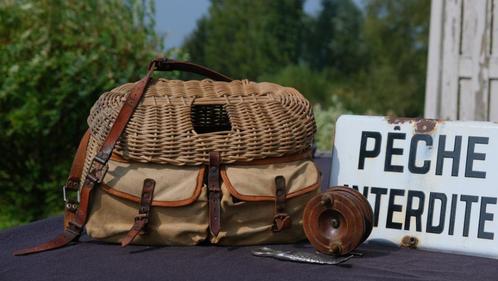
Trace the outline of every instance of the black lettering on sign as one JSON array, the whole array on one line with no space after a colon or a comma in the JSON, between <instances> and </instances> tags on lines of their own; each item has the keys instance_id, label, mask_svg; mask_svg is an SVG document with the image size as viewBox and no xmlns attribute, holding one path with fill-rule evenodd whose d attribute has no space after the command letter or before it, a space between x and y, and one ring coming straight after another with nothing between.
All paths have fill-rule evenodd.
<instances>
[{"instance_id":1,"label":"black lettering on sign","mask_svg":"<svg viewBox=\"0 0 498 281\"><path fill-rule=\"evenodd\" d=\"M351 186L348 184L344 184L345 187L350 187L355 190L358 191L359 189L358 190L358 185L351 185Z\"/></svg>"},{"instance_id":2,"label":"black lettering on sign","mask_svg":"<svg viewBox=\"0 0 498 281\"><path fill-rule=\"evenodd\" d=\"M463 234L461 234L465 237L468 237L469 233L469 227L472 204L478 202L478 196L465 195L461 195L460 198L461 201L466 203L465 210L464 221Z\"/></svg>"},{"instance_id":3,"label":"black lettering on sign","mask_svg":"<svg viewBox=\"0 0 498 281\"><path fill-rule=\"evenodd\" d=\"M404 196L405 192L405 190L395 189L391 189L390 192L389 197L389 201L387 215L386 224L386 228L397 229L402 229L402 223L394 222L393 221L393 216L394 212L401 212L402 210L402 205L398 205L394 203L395 201L395 197L398 196Z\"/></svg>"},{"instance_id":4,"label":"black lettering on sign","mask_svg":"<svg viewBox=\"0 0 498 281\"><path fill-rule=\"evenodd\" d=\"M416 156L418 148L418 143L423 141L424 143L425 141L426 146L432 146L433 144L433 140L431 136L430 135L422 134L416 134L412 137L410 145L410 150L408 166L409 170L411 173L420 174L425 174L429 172L430 168L430 160L425 160L422 166L416 166Z\"/></svg>"},{"instance_id":5,"label":"black lettering on sign","mask_svg":"<svg viewBox=\"0 0 498 281\"><path fill-rule=\"evenodd\" d=\"M404 229L409 231L410 227L411 218L414 217L416 222L416 229L417 233L422 231L421 225L422 223L421 219L424 209L424 205L425 195L422 191L418 191L410 190L408 193L405 221L404 224ZM419 202L417 208L413 208L413 198L417 197Z\"/></svg>"},{"instance_id":6,"label":"black lettering on sign","mask_svg":"<svg viewBox=\"0 0 498 281\"><path fill-rule=\"evenodd\" d=\"M371 190L371 194L374 194L375 196L374 211L374 217L373 226L376 227L378 226L379 215L381 200L382 195L388 194L387 193L388 190L386 188L372 187Z\"/></svg>"},{"instance_id":7,"label":"black lettering on sign","mask_svg":"<svg viewBox=\"0 0 498 281\"><path fill-rule=\"evenodd\" d=\"M386 171L393 172L398 172L402 173L403 171L403 166L399 165L393 165L392 162L392 156L395 155L403 155L403 149L401 148L395 148L394 145L394 140L396 139L403 140L407 137L405 133L388 133L387 142L386 153L384 170Z\"/></svg>"},{"instance_id":8,"label":"black lettering on sign","mask_svg":"<svg viewBox=\"0 0 498 281\"><path fill-rule=\"evenodd\" d=\"M449 235L453 235L454 233L455 219L456 213L457 197L459 197L455 194L453 194L452 197L450 211L450 216L448 233Z\"/></svg>"},{"instance_id":9,"label":"black lettering on sign","mask_svg":"<svg viewBox=\"0 0 498 281\"><path fill-rule=\"evenodd\" d=\"M446 195L443 193L435 192L431 192L429 198L428 216L427 220L426 231L428 233L442 233L442 232L444 228L447 199ZM438 225L434 225L433 223L434 217L434 212L435 200L439 200L441 203L441 207L439 211L439 221Z\"/></svg>"},{"instance_id":10,"label":"black lettering on sign","mask_svg":"<svg viewBox=\"0 0 498 281\"><path fill-rule=\"evenodd\" d=\"M363 188L363 192L362 192L364 197L367 198L368 198L369 188L368 186L364 186ZM355 190L359 192L359 188L358 185L352 185L351 187ZM343 186L349 187L348 183Z\"/></svg>"},{"instance_id":11,"label":"black lettering on sign","mask_svg":"<svg viewBox=\"0 0 498 281\"><path fill-rule=\"evenodd\" d=\"M455 177L458 176L459 169L459 165L461 149L462 136L455 136L454 148L453 150L445 151L446 141L446 135L440 135L438 144L438 148L436 168L436 175L442 175L443 171L443 167L444 159L448 158L452 159L452 171L451 175Z\"/></svg>"},{"instance_id":12,"label":"black lettering on sign","mask_svg":"<svg viewBox=\"0 0 498 281\"><path fill-rule=\"evenodd\" d=\"M475 144L488 144L490 138L486 137L478 137L470 136L468 140L467 156L466 160L465 177L482 178L486 178L486 172L482 171L474 171L473 166L474 160L479 160L483 161L487 158L485 153L475 153Z\"/></svg>"},{"instance_id":13,"label":"black lettering on sign","mask_svg":"<svg viewBox=\"0 0 498 281\"><path fill-rule=\"evenodd\" d=\"M365 162L365 158L369 157L370 158L376 157L380 154L381 140L382 136L379 132L367 131L363 131L362 133L361 140L359 156L358 169L363 171ZM374 146L373 150L367 150L367 143L369 138L374 140Z\"/></svg>"},{"instance_id":14,"label":"black lettering on sign","mask_svg":"<svg viewBox=\"0 0 498 281\"><path fill-rule=\"evenodd\" d=\"M484 228L485 226L485 222L488 221L492 221L494 216L492 213L487 213L486 210L486 206L489 204L496 204L497 202L497 198L493 197L481 197L480 213L479 217L478 234L478 238L493 240L494 236L494 233L490 232L485 232Z\"/></svg>"}]
</instances>

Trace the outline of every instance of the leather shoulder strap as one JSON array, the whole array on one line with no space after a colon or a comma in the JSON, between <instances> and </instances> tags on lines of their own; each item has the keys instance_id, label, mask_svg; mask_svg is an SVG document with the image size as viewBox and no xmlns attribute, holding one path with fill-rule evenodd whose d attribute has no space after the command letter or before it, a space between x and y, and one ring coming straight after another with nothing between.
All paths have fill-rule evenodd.
<instances>
[{"instance_id":1,"label":"leather shoulder strap","mask_svg":"<svg viewBox=\"0 0 498 281\"><path fill-rule=\"evenodd\" d=\"M149 66L149 70L153 64L156 71L171 71L175 70L188 72L198 74L209 78L215 80L229 82L233 80L229 77L204 66L184 61L179 61L171 59L165 58L158 58L153 60Z\"/></svg>"},{"instance_id":2,"label":"leather shoulder strap","mask_svg":"<svg viewBox=\"0 0 498 281\"><path fill-rule=\"evenodd\" d=\"M65 206L64 213L64 226L67 227L70 220L72 220L78 207L78 202L73 199L69 199L67 196L67 192L73 192L78 193L79 191L81 177L83 172L86 154L89 141L90 137L90 129L88 129L84 135L81 140L73 160L69 176L63 188Z\"/></svg>"},{"instance_id":3,"label":"leather shoulder strap","mask_svg":"<svg viewBox=\"0 0 498 281\"><path fill-rule=\"evenodd\" d=\"M37 246L16 251L13 255L25 255L60 248L70 243L78 238L83 230L84 225L87 219L89 209L90 195L96 184L100 184L107 171L107 163L112 153L112 151L118 139L124 130L127 124L143 95L150 80L155 67L153 62L147 74L143 79L136 83L134 87L126 99L100 150L92 161L89 171L85 179L83 186L80 191L80 204L73 218L68 223L64 230L64 232L52 240Z\"/></svg>"},{"instance_id":4,"label":"leather shoulder strap","mask_svg":"<svg viewBox=\"0 0 498 281\"><path fill-rule=\"evenodd\" d=\"M72 163L72 164L68 180L73 180L73 181L77 180L79 185L79 183L80 179L83 172L84 165L86 153L90 137L90 129L87 129L81 140Z\"/></svg>"},{"instance_id":5,"label":"leather shoulder strap","mask_svg":"<svg viewBox=\"0 0 498 281\"><path fill-rule=\"evenodd\" d=\"M90 198L92 191L96 185L101 183L107 171L107 165L117 141L121 135L144 94L151 77L154 70L164 71L171 70L177 70L193 72L216 80L227 81L232 81L232 79L205 67L187 62L181 62L164 58L153 60L149 65L148 72L146 76L136 84L126 99L111 129L99 151L92 161L87 175L80 191L80 203L75 213L69 217L63 233L52 240L37 246L16 251L13 255L25 255L45 251L62 247L76 240L80 235L87 220L89 209ZM81 161L77 161L76 166L73 165L68 182L70 186L79 186L79 179L83 167L78 166ZM219 209L214 211L214 220L218 222L210 229L216 233L219 229ZM76 158L80 155L77 153Z\"/></svg>"}]
</instances>

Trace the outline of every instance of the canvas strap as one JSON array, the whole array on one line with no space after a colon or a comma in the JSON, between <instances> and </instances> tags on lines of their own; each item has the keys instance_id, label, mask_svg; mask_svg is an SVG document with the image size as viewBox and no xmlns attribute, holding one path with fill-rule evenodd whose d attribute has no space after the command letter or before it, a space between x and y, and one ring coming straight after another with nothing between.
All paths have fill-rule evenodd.
<instances>
[{"instance_id":1,"label":"canvas strap","mask_svg":"<svg viewBox=\"0 0 498 281\"><path fill-rule=\"evenodd\" d=\"M138 234L144 233L147 225L149 223L151 206L156 182L152 179L148 178L144 180L140 201L139 213L136 217L133 225L130 230L124 238L120 241L122 246L124 247L128 245L135 239Z\"/></svg>"}]
</instances>

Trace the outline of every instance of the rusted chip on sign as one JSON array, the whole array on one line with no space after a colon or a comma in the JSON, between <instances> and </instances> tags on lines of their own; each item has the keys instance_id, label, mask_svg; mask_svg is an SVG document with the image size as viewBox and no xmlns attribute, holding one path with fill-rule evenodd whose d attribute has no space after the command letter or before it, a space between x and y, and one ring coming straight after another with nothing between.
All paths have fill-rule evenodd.
<instances>
[{"instance_id":1,"label":"rusted chip on sign","mask_svg":"<svg viewBox=\"0 0 498 281\"><path fill-rule=\"evenodd\" d=\"M386 121L390 124L399 124L408 123L414 123L415 131L417 133L429 133L433 132L437 125L437 124L442 122L442 120L435 119L413 118L392 117L388 117Z\"/></svg>"},{"instance_id":2,"label":"rusted chip on sign","mask_svg":"<svg viewBox=\"0 0 498 281\"><path fill-rule=\"evenodd\" d=\"M411 236L408 235L403 237L400 246L402 247L414 249L416 249L418 245L418 238Z\"/></svg>"},{"instance_id":3,"label":"rusted chip on sign","mask_svg":"<svg viewBox=\"0 0 498 281\"><path fill-rule=\"evenodd\" d=\"M373 213L367 200L358 192L352 189L344 187L334 187L312 198L306 205L303 216L303 229L308 239L317 251L327 254L340 255L344 255L352 251L367 238L372 229Z\"/></svg>"}]
</instances>

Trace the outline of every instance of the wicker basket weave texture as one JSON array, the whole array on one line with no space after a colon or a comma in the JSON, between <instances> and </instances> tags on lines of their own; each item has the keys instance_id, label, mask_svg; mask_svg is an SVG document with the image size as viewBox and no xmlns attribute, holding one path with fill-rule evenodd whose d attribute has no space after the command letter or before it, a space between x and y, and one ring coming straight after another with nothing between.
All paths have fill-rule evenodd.
<instances>
[{"instance_id":1,"label":"wicker basket weave texture","mask_svg":"<svg viewBox=\"0 0 498 281\"><path fill-rule=\"evenodd\" d=\"M271 83L257 83L244 80L237 80L230 82L219 82L207 79L186 81L161 79L150 81L143 99L134 113L114 151L124 158L133 161L180 165L199 165L208 163L210 150L220 152L223 163L242 162L271 157L277 157L301 152L310 148L316 128L310 104L297 90ZM96 151L103 142L111 127L126 97L130 92L134 84L129 82L102 95L92 108L88 121L92 136L89 152ZM91 160L92 155L87 155L87 161Z\"/></svg>"}]
</instances>

